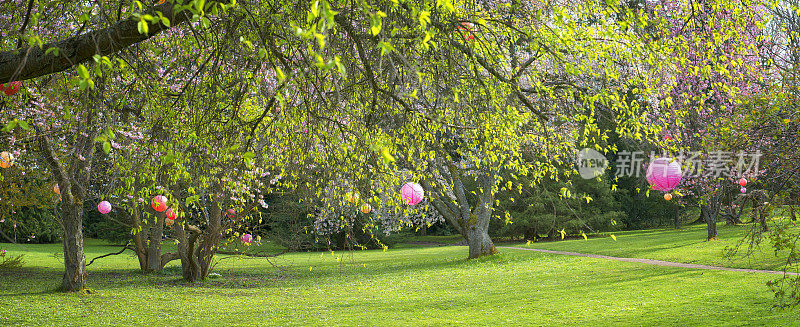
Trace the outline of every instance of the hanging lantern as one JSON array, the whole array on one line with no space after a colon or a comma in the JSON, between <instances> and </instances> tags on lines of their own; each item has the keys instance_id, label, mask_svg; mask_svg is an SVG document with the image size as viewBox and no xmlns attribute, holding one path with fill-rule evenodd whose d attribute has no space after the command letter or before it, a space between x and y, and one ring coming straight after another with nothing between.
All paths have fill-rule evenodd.
<instances>
[{"instance_id":1,"label":"hanging lantern","mask_svg":"<svg viewBox=\"0 0 800 327\"><path fill-rule=\"evenodd\" d=\"M0 168L7 168L11 167L14 163L15 158L14 158L13 154L10 153L6 151L2 151L4 152L0 152Z\"/></svg>"},{"instance_id":2,"label":"hanging lantern","mask_svg":"<svg viewBox=\"0 0 800 327\"><path fill-rule=\"evenodd\" d=\"M14 81L7 86L4 84L0 84L0 91L4 92L6 96L11 96L15 94L20 90L21 86L21 82L19 81Z\"/></svg>"},{"instance_id":3,"label":"hanging lantern","mask_svg":"<svg viewBox=\"0 0 800 327\"><path fill-rule=\"evenodd\" d=\"M59 195L61 194L60 191L59 185L56 183L53 188L54 193L55 193Z\"/></svg>"},{"instance_id":4,"label":"hanging lantern","mask_svg":"<svg viewBox=\"0 0 800 327\"><path fill-rule=\"evenodd\" d=\"M360 198L359 194L354 192L349 192L347 193L346 193L345 197L347 201L354 204L358 202Z\"/></svg>"},{"instance_id":5,"label":"hanging lantern","mask_svg":"<svg viewBox=\"0 0 800 327\"><path fill-rule=\"evenodd\" d=\"M421 185L417 183L413 182L408 182L401 187L401 197L403 203L411 205L415 205L422 201L424 196L424 191Z\"/></svg>"},{"instance_id":6,"label":"hanging lantern","mask_svg":"<svg viewBox=\"0 0 800 327\"><path fill-rule=\"evenodd\" d=\"M151 204L153 209L158 212L163 212L168 209L167 208L167 203L168 201L166 197L162 195L158 195L153 198Z\"/></svg>"},{"instance_id":7,"label":"hanging lantern","mask_svg":"<svg viewBox=\"0 0 800 327\"><path fill-rule=\"evenodd\" d=\"M464 39L470 41L474 41L475 37L471 30L473 26L472 23L466 22L462 22L458 24L457 29L464 33Z\"/></svg>"},{"instance_id":8,"label":"hanging lantern","mask_svg":"<svg viewBox=\"0 0 800 327\"><path fill-rule=\"evenodd\" d=\"M746 193L747 191L748 190L744 187L741 187L740 190L741 193Z\"/></svg>"},{"instance_id":9,"label":"hanging lantern","mask_svg":"<svg viewBox=\"0 0 800 327\"><path fill-rule=\"evenodd\" d=\"M681 167L679 163L669 158L658 158L651 163L647 170L646 177L648 182L652 187L654 189L660 191L668 192L675 188L680 182L682 175Z\"/></svg>"},{"instance_id":10,"label":"hanging lantern","mask_svg":"<svg viewBox=\"0 0 800 327\"><path fill-rule=\"evenodd\" d=\"M106 214L110 212L112 208L111 204L107 201L103 201L99 203L97 207L99 212L102 214Z\"/></svg>"},{"instance_id":11,"label":"hanging lantern","mask_svg":"<svg viewBox=\"0 0 800 327\"><path fill-rule=\"evenodd\" d=\"M226 212L228 218L233 218L236 214L235 210L231 208L227 210L227 214Z\"/></svg>"},{"instance_id":12,"label":"hanging lantern","mask_svg":"<svg viewBox=\"0 0 800 327\"><path fill-rule=\"evenodd\" d=\"M167 218L165 222L166 225L168 226L172 226L174 224L175 220L173 219Z\"/></svg>"},{"instance_id":13,"label":"hanging lantern","mask_svg":"<svg viewBox=\"0 0 800 327\"><path fill-rule=\"evenodd\" d=\"M251 234L245 234L243 235L242 236L242 242L248 245L252 243L253 238Z\"/></svg>"},{"instance_id":14,"label":"hanging lantern","mask_svg":"<svg viewBox=\"0 0 800 327\"><path fill-rule=\"evenodd\" d=\"M177 214L174 209L170 208L168 208L165 213L168 220L175 220L177 216Z\"/></svg>"},{"instance_id":15,"label":"hanging lantern","mask_svg":"<svg viewBox=\"0 0 800 327\"><path fill-rule=\"evenodd\" d=\"M670 201L672 199L672 195L670 193L666 193L664 196L664 198L666 201Z\"/></svg>"},{"instance_id":16,"label":"hanging lantern","mask_svg":"<svg viewBox=\"0 0 800 327\"><path fill-rule=\"evenodd\" d=\"M365 214L366 214L370 213L372 209L370 205L366 203L365 203L360 206L360 211Z\"/></svg>"},{"instance_id":17,"label":"hanging lantern","mask_svg":"<svg viewBox=\"0 0 800 327\"><path fill-rule=\"evenodd\" d=\"M741 187L745 187L747 185L748 181L744 178L740 178L738 181L738 183Z\"/></svg>"}]
</instances>

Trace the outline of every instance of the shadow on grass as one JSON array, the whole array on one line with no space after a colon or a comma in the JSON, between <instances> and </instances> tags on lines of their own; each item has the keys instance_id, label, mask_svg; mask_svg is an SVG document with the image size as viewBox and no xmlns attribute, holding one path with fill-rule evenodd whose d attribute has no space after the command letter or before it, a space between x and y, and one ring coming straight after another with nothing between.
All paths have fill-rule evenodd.
<instances>
[{"instance_id":1,"label":"shadow on grass","mask_svg":"<svg viewBox=\"0 0 800 327\"><path fill-rule=\"evenodd\" d=\"M315 270L307 271L297 266L271 266L266 263L250 272L242 268L223 268L214 270L220 277L192 283L183 280L181 266L170 266L159 272L145 274L137 269L104 269L97 271L89 270L88 287L94 291L110 290L134 287L176 288L195 289L238 289L283 287L289 281L301 283L319 279L334 278L350 279L391 274L405 275L411 272L438 269L449 269L461 266L468 267L487 264L501 264L518 260L515 255L511 258L499 255L467 261L465 252L463 259L453 259L449 256L431 254L431 260L404 260L404 255L396 260L388 260L384 258L364 257L356 257L350 262L344 262L335 264L314 262ZM53 293L59 293L56 289L61 280L61 272L53 268L28 267L12 271L0 272L0 284L12 287L0 287L0 296L7 297ZM43 290L40 289L53 284L53 289ZM13 281L21 281L16 286Z\"/></svg>"}]
</instances>

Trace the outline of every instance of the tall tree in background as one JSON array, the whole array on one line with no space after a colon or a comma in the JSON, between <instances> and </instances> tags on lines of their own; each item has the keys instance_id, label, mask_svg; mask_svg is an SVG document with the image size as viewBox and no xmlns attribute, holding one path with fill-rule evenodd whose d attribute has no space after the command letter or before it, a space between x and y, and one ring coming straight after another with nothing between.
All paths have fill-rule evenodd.
<instances>
[{"instance_id":1,"label":"tall tree in background","mask_svg":"<svg viewBox=\"0 0 800 327\"><path fill-rule=\"evenodd\" d=\"M694 159L693 166L684 167L688 175L681 187L683 195L700 198L701 218L707 223L708 241L717 239L716 222L725 194L721 183L730 183L742 176L731 176L732 168L726 164L734 158L714 156L720 150L709 146L703 141L714 133L709 127L718 117L732 116L740 98L757 93L762 87L766 73L759 56L760 52L766 45L762 30L766 17L766 6L758 3L750 5L740 2L716 1L650 1L654 18L664 20L668 27L667 37L675 42L674 54L679 62L675 71L667 71L664 87L669 89L669 95L661 100L661 106L672 110L661 110L655 114L655 123L664 127L663 140L667 150L677 154L682 151L684 160ZM692 158L692 153L700 153L700 157ZM716 167L713 162L721 163L726 166ZM750 172L749 178L759 172ZM750 148L747 152L752 153L754 149Z\"/></svg>"}]
</instances>

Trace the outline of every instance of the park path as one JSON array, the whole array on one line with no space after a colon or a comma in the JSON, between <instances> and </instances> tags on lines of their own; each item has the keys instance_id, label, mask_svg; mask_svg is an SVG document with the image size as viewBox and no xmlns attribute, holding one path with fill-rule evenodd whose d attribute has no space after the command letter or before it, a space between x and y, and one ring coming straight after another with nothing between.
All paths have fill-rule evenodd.
<instances>
[{"instance_id":1,"label":"park path","mask_svg":"<svg viewBox=\"0 0 800 327\"><path fill-rule=\"evenodd\" d=\"M749 269L722 267L706 265L682 263L658 260L635 258L616 257L603 255L589 254L572 252L548 250L531 248L526 248L505 246L501 246L498 248L532 251L554 254L576 256L611 260L629 262L648 264L653 265L684 268L727 271L774 274L781 275L800 275L800 273L768 270Z\"/></svg>"}]
</instances>

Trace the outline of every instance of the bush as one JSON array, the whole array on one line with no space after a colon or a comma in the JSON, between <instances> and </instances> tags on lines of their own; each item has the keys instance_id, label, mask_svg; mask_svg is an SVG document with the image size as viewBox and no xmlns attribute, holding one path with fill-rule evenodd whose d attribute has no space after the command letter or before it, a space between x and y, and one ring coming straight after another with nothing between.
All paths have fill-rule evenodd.
<instances>
[{"instance_id":1,"label":"bush","mask_svg":"<svg viewBox=\"0 0 800 327\"><path fill-rule=\"evenodd\" d=\"M534 240L539 238L548 237L552 239L560 238L562 230L568 235L618 230L623 227L622 222L626 220L626 214L622 211L619 203L615 200L608 182L595 179L585 180L579 177L573 177L570 185L564 181L557 181L550 179L543 180L532 188L525 190L522 195L513 192L507 193L503 192L498 198L502 204L497 208L496 213L501 216L503 211L508 211L512 219L509 223L501 219L494 219L490 230L497 236ZM562 189L571 191L562 194ZM587 204L587 196L591 199ZM565 199L562 195L568 195Z\"/></svg>"},{"instance_id":2,"label":"bush","mask_svg":"<svg viewBox=\"0 0 800 327\"><path fill-rule=\"evenodd\" d=\"M8 238L16 242L37 243L54 243L59 242L62 234L61 227L54 216L52 209L48 209L35 207L22 207L14 210L12 216L0 224L0 231Z\"/></svg>"},{"instance_id":3,"label":"bush","mask_svg":"<svg viewBox=\"0 0 800 327\"><path fill-rule=\"evenodd\" d=\"M112 218L116 220L116 222L105 217L96 210L96 203L87 200L84 204L84 233L86 237L102 239L117 244L123 244L128 242L132 238L131 231L131 227L118 223L128 220L116 210L108 214Z\"/></svg>"},{"instance_id":4,"label":"bush","mask_svg":"<svg viewBox=\"0 0 800 327\"><path fill-rule=\"evenodd\" d=\"M0 270L6 270L15 269L20 267L24 264L23 255L16 255L16 256L8 254L7 250L0 250Z\"/></svg>"}]
</instances>

